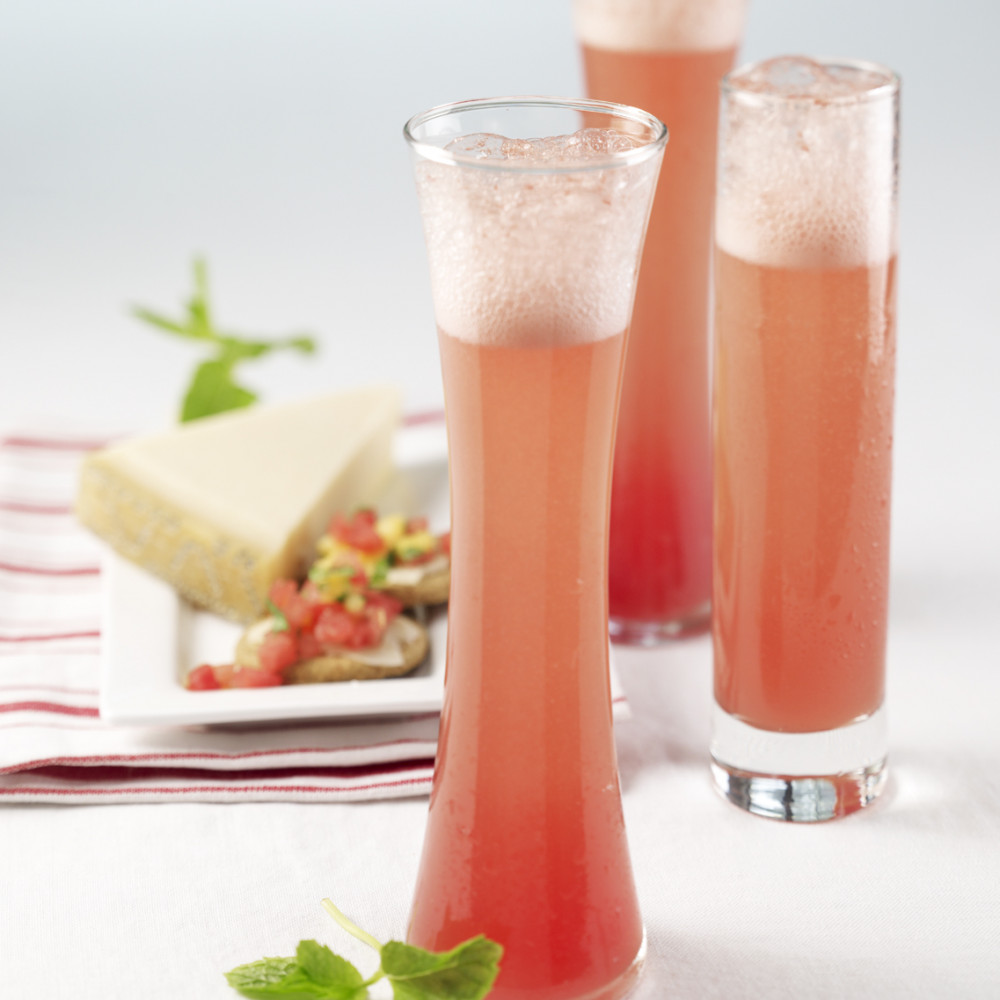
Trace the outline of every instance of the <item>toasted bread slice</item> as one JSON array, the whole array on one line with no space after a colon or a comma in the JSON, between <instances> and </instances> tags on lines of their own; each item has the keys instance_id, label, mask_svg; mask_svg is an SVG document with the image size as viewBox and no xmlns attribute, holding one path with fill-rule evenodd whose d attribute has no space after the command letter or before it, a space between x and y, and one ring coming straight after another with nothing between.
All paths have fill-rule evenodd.
<instances>
[{"instance_id":1,"label":"toasted bread slice","mask_svg":"<svg viewBox=\"0 0 1000 1000\"><path fill-rule=\"evenodd\" d=\"M432 571L412 582L392 582L392 573L397 571L391 571L389 579L381 589L401 602L404 607L441 604L448 602L450 581L450 564Z\"/></svg>"},{"instance_id":2,"label":"toasted bread slice","mask_svg":"<svg viewBox=\"0 0 1000 1000\"><path fill-rule=\"evenodd\" d=\"M295 664L284 672L285 683L292 684L337 682L358 679L374 679L401 676L413 670L423 662L429 650L429 638L425 627L405 616L399 616L390 623L382 644L375 650L356 650L344 649ZM264 638L271 629L274 620L269 617L260 620L243 634L237 645L235 662L239 668L260 669L259 649Z\"/></svg>"}]
</instances>

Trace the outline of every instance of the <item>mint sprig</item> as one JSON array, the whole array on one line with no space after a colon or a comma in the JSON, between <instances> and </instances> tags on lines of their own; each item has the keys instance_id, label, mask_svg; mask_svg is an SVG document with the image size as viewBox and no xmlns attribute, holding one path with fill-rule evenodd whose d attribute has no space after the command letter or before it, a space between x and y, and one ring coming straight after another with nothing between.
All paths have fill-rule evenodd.
<instances>
[{"instance_id":1,"label":"mint sprig","mask_svg":"<svg viewBox=\"0 0 1000 1000\"><path fill-rule=\"evenodd\" d=\"M239 966L225 974L229 984L245 997L266 999L271 997L316 998L320 1000L364 1000L369 996L368 987L384 977L390 983L395 1000L482 1000L490 991L498 973L503 950L501 946L481 935L471 939L444 953L434 953L395 940L383 944L351 921L327 898L321 904L343 928L380 954L380 967L366 980L351 963L314 941L300 941L294 958L267 958Z\"/></svg>"},{"instance_id":2,"label":"mint sprig","mask_svg":"<svg viewBox=\"0 0 1000 1000\"><path fill-rule=\"evenodd\" d=\"M432 998L450 998L454 1000L479 1000L490 991L498 971L497 965L503 949L496 943L481 935L464 942L454 949L444 953L433 953L396 941L389 941L381 948L381 969L391 982L396 1000L428 1000Z\"/></svg>"},{"instance_id":3,"label":"mint sprig","mask_svg":"<svg viewBox=\"0 0 1000 1000\"><path fill-rule=\"evenodd\" d=\"M325 1000L364 1000L369 993L360 973L350 962L334 954L329 948L311 940L304 940L299 943L295 958L267 958L238 967L225 975L229 984L244 996L264 1000L275 997L323 998Z\"/></svg>"},{"instance_id":4,"label":"mint sprig","mask_svg":"<svg viewBox=\"0 0 1000 1000\"><path fill-rule=\"evenodd\" d=\"M173 320L157 312L141 307L133 307L132 315L164 332L190 340L203 342L211 346L214 356L202 362L196 367L183 399L180 420L185 422L209 415L249 406L259 398L254 391L238 383L235 377L235 368L241 363L278 350L292 349L307 354L314 353L317 347L313 338L303 335L267 340L249 338L231 333L222 333L215 328L208 287L207 267L203 259L196 259L193 264L195 291L185 306L185 317L180 320Z\"/></svg>"}]
</instances>

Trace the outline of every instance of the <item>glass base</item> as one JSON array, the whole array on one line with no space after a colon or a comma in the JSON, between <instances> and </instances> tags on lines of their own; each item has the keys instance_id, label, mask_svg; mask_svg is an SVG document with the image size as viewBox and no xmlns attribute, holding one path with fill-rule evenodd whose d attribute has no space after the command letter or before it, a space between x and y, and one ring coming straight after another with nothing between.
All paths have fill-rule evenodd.
<instances>
[{"instance_id":1,"label":"glass base","mask_svg":"<svg viewBox=\"0 0 1000 1000\"><path fill-rule=\"evenodd\" d=\"M633 994L640 982L648 943L644 929L640 946L631 964L615 979L596 990L584 994L574 993L571 987L564 985L546 990L542 988L525 989L507 988L502 987L502 975L497 986L489 994L490 998L497 997L497 1000L523 1000L529 996L533 998L552 997L564 1000L623 1000Z\"/></svg>"},{"instance_id":2,"label":"glass base","mask_svg":"<svg viewBox=\"0 0 1000 1000\"><path fill-rule=\"evenodd\" d=\"M623 1000L634 992L640 981L646 954L647 944L645 929L639 949L632 963L614 982L603 987L599 990L576 998L576 1000Z\"/></svg>"},{"instance_id":3,"label":"glass base","mask_svg":"<svg viewBox=\"0 0 1000 1000\"><path fill-rule=\"evenodd\" d=\"M848 815L870 804L883 789L887 776L884 708L838 729L811 733L785 733L765 731L748 725L716 706L713 713L712 772L716 788L728 801L756 815L793 822L818 822Z\"/></svg>"},{"instance_id":4,"label":"glass base","mask_svg":"<svg viewBox=\"0 0 1000 1000\"><path fill-rule=\"evenodd\" d=\"M609 631L612 642L626 645L647 646L656 646L676 640L706 633L709 629L711 622L711 603L707 601L688 613L665 621L638 620L611 616L609 622Z\"/></svg>"}]
</instances>

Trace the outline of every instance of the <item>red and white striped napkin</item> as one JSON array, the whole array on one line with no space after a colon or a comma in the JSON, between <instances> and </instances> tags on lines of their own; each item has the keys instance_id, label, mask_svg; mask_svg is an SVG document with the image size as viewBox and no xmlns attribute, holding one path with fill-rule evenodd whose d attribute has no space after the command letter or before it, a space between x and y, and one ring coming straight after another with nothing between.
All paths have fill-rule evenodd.
<instances>
[{"instance_id":1,"label":"red and white striped napkin","mask_svg":"<svg viewBox=\"0 0 1000 1000\"><path fill-rule=\"evenodd\" d=\"M421 795L429 792L438 732L438 714L378 720L242 728L116 727L101 720L98 709L101 639L101 576L99 543L76 523L72 508L79 462L86 451L104 442L69 436L33 433L0 437L0 803L33 802L78 804L171 801L348 801ZM616 698L616 715L627 711L623 695ZM421 415L408 422L426 422L431 415Z\"/></svg>"}]
</instances>

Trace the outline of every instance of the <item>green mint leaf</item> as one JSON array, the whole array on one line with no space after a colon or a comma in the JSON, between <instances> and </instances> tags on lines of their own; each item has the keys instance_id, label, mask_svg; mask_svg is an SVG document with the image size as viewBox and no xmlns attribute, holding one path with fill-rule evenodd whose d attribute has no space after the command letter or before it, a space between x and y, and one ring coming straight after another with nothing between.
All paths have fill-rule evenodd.
<instances>
[{"instance_id":1,"label":"green mint leaf","mask_svg":"<svg viewBox=\"0 0 1000 1000\"><path fill-rule=\"evenodd\" d=\"M216 338L219 345L219 359L233 363L243 360L258 358L278 348L280 344L263 341L248 340L226 335Z\"/></svg>"},{"instance_id":2,"label":"green mint leaf","mask_svg":"<svg viewBox=\"0 0 1000 1000\"><path fill-rule=\"evenodd\" d=\"M131 311L133 316L165 331L191 339L205 339L202 335L191 330L189 325L170 320L160 314L142 307L133 307Z\"/></svg>"},{"instance_id":3,"label":"green mint leaf","mask_svg":"<svg viewBox=\"0 0 1000 1000\"><path fill-rule=\"evenodd\" d=\"M355 966L345 959L333 953L331 949L312 940L304 940L299 943L296 954L299 967L312 982L329 990L337 990L328 994L347 1000L366 997L367 990L362 976Z\"/></svg>"},{"instance_id":4,"label":"green mint leaf","mask_svg":"<svg viewBox=\"0 0 1000 1000\"><path fill-rule=\"evenodd\" d=\"M313 991L310 981L302 972L295 958L265 958L260 960L239 966L225 974L228 984L242 995L253 1000L274 997L298 997L302 998L322 996Z\"/></svg>"},{"instance_id":5,"label":"green mint leaf","mask_svg":"<svg viewBox=\"0 0 1000 1000\"><path fill-rule=\"evenodd\" d=\"M499 962L504 950L500 945L480 935L461 944L451 951L435 954L401 942L391 941L384 945L381 952L381 966L384 973L390 980L396 1000L480 1000L490 992L499 970Z\"/></svg>"},{"instance_id":6,"label":"green mint leaf","mask_svg":"<svg viewBox=\"0 0 1000 1000\"><path fill-rule=\"evenodd\" d=\"M293 349L306 354L316 353L315 341L307 336L269 340L250 339L227 334L215 336L220 352L219 357L224 360L237 361L256 358L275 351Z\"/></svg>"},{"instance_id":7,"label":"green mint leaf","mask_svg":"<svg viewBox=\"0 0 1000 1000\"><path fill-rule=\"evenodd\" d=\"M215 357L199 365L186 392L182 407L181 422L247 406L256 401L256 394L237 384L233 376L233 370L237 363L257 358L276 350L291 349L309 355L316 351L315 340L304 334L271 340L250 339L233 334L223 334L215 329L210 302L207 267L203 258L193 261L194 293L185 305L186 317L180 322L143 307L134 307L131 312L136 318L173 335L214 345Z\"/></svg>"},{"instance_id":8,"label":"green mint leaf","mask_svg":"<svg viewBox=\"0 0 1000 1000\"><path fill-rule=\"evenodd\" d=\"M289 625L286 616L271 600L267 600L267 606L269 613L274 621L270 631L278 632L289 631Z\"/></svg>"},{"instance_id":9,"label":"green mint leaf","mask_svg":"<svg viewBox=\"0 0 1000 1000\"><path fill-rule=\"evenodd\" d=\"M284 342L283 346L300 352L306 354L315 354L317 350L317 346L315 340L311 336L305 335L289 338Z\"/></svg>"},{"instance_id":10,"label":"green mint leaf","mask_svg":"<svg viewBox=\"0 0 1000 1000\"><path fill-rule=\"evenodd\" d=\"M483 1000L493 987L503 953L502 946L481 935L466 941L449 951L437 954L395 940L383 945L344 914L328 899L323 898L322 906L342 928L380 953L381 965L373 976L365 981L355 966L314 940L300 941L294 958L267 958L238 967L225 974L229 984L244 996L264 1000L273 997L311 998L318 1000L366 1000L368 986L383 978L389 979L395 1000Z\"/></svg>"},{"instance_id":11,"label":"green mint leaf","mask_svg":"<svg viewBox=\"0 0 1000 1000\"><path fill-rule=\"evenodd\" d=\"M366 1000L367 989L360 974L353 965L314 941L301 941L298 946L296 958L267 958L240 966L225 974L229 985L242 995L253 1000L272 998L296 998L318 1000Z\"/></svg>"},{"instance_id":12,"label":"green mint leaf","mask_svg":"<svg viewBox=\"0 0 1000 1000\"><path fill-rule=\"evenodd\" d=\"M193 263L193 269L195 288L194 295L187 305L192 328L201 331L201 335L206 339L215 339L211 315L208 286L207 265L203 258L196 258Z\"/></svg>"},{"instance_id":13,"label":"green mint leaf","mask_svg":"<svg viewBox=\"0 0 1000 1000\"><path fill-rule=\"evenodd\" d=\"M257 399L256 394L236 384L232 377L231 366L221 361L214 360L201 363L196 370L183 402L180 419L182 423L218 413L249 406Z\"/></svg>"},{"instance_id":14,"label":"green mint leaf","mask_svg":"<svg viewBox=\"0 0 1000 1000\"><path fill-rule=\"evenodd\" d=\"M188 317L187 327L191 332L191 336L197 339L213 341L217 339L214 331L208 320L204 304L196 299L191 299L187 305Z\"/></svg>"},{"instance_id":15,"label":"green mint leaf","mask_svg":"<svg viewBox=\"0 0 1000 1000\"><path fill-rule=\"evenodd\" d=\"M295 958L287 957L272 957L241 965L225 974L229 984L235 988L270 986L280 981L299 968Z\"/></svg>"}]
</instances>

